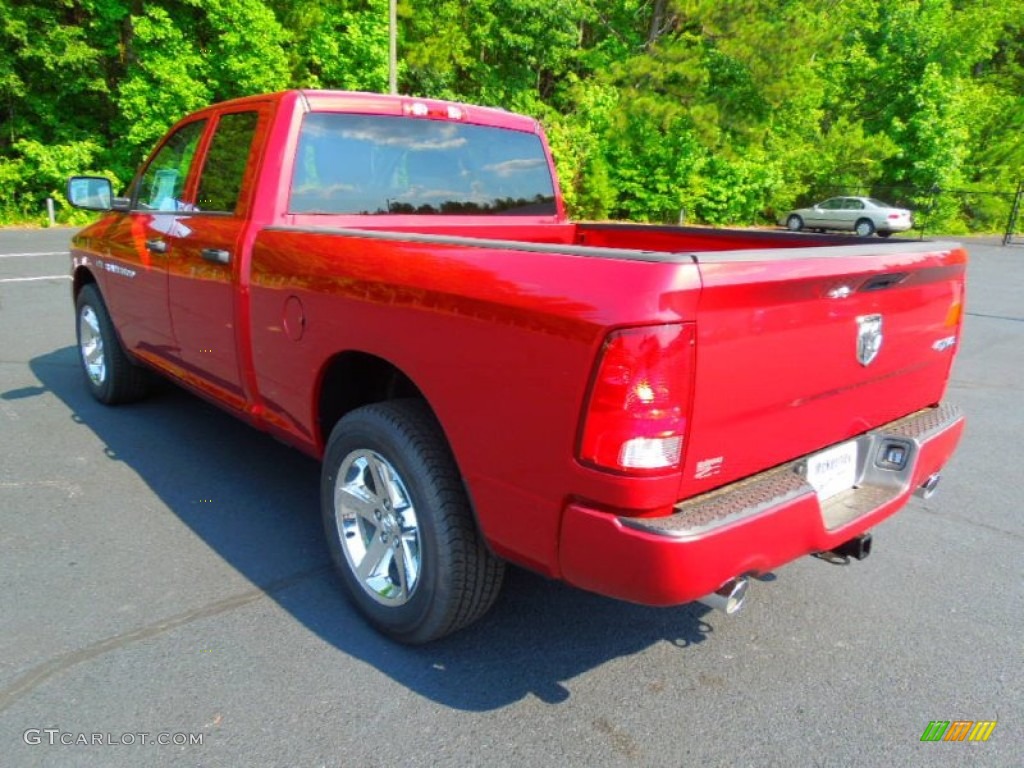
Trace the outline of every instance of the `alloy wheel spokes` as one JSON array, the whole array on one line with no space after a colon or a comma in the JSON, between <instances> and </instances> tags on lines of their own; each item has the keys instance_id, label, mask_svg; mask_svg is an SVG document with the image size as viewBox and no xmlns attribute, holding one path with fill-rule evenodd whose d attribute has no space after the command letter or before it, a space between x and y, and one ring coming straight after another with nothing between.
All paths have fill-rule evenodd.
<instances>
[{"instance_id":1,"label":"alloy wheel spokes","mask_svg":"<svg viewBox=\"0 0 1024 768\"><path fill-rule=\"evenodd\" d=\"M394 465L381 455L371 450L357 450L348 455L342 463L336 481L334 498L335 516L345 557L360 586L378 602L394 606L406 603L415 591L421 571L421 541L416 512L404 482Z\"/></svg>"},{"instance_id":2,"label":"alloy wheel spokes","mask_svg":"<svg viewBox=\"0 0 1024 768\"><path fill-rule=\"evenodd\" d=\"M87 375L94 385L102 385L106 378L106 363L104 355L103 340L98 317L91 306L86 305L82 310L79 321L80 352L85 370Z\"/></svg>"}]
</instances>

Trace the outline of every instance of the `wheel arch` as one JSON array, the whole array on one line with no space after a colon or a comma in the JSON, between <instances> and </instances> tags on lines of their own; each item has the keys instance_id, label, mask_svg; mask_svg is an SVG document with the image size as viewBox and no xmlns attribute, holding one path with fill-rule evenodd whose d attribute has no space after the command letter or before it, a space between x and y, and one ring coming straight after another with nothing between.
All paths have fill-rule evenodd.
<instances>
[{"instance_id":1,"label":"wheel arch","mask_svg":"<svg viewBox=\"0 0 1024 768\"><path fill-rule=\"evenodd\" d=\"M102 297L102 291L95 276L89 268L84 266L78 266L74 271L72 277L72 299L77 300L78 295L85 286L90 284L95 285Z\"/></svg>"},{"instance_id":2,"label":"wheel arch","mask_svg":"<svg viewBox=\"0 0 1024 768\"><path fill-rule=\"evenodd\" d=\"M357 408L374 403L403 398L414 398L422 400L437 421L437 415L422 391L404 371L387 359L367 352L350 350L337 353L325 362L317 379L315 400L316 408L315 420L317 445L322 452L334 427L343 416Z\"/></svg>"},{"instance_id":3,"label":"wheel arch","mask_svg":"<svg viewBox=\"0 0 1024 768\"><path fill-rule=\"evenodd\" d=\"M413 398L422 402L433 419L463 480L462 484L478 529L483 530L472 490L465 479L462 464L446 428L433 405L416 382L398 366L386 358L363 351L350 350L338 353L325 362L318 378L314 401L317 409L315 417L317 449L323 457L334 426L348 413L363 406L392 400ZM490 541L485 539L486 546L491 549Z\"/></svg>"}]
</instances>

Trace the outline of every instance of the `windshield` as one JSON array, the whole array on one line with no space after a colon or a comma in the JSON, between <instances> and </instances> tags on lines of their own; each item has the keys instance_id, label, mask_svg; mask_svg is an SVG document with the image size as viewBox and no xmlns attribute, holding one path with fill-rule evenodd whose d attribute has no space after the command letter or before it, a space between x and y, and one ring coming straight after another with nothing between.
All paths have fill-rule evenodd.
<instances>
[{"instance_id":1,"label":"windshield","mask_svg":"<svg viewBox=\"0 0 1024 768\"><path fill-rule=\"evenodd\" d=\"M289 206L291 213L454 215L555 215L556 211L553 183L542 141L536 134L499 128L428 119L331 113L310 113L303 119Z\"/></svg>"}]
</instances>

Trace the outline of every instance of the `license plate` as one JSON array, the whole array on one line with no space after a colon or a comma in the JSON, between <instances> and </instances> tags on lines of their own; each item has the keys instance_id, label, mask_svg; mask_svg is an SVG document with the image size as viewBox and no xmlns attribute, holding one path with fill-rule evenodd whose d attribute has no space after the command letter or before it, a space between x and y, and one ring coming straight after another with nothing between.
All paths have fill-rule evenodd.
<instances>
[{"instance_id":1,"label":"license plate","mask_svg":"<svg viewBox=\"0 0 1024 768\"><path fill-rule=\"evenodd\" d=\"M856 481L857 471L857 441L851 441L823 451L812 456L807 461L805 479L815 490L822 501L827 499L853 487Z\"/></svg>"}]
</instances>

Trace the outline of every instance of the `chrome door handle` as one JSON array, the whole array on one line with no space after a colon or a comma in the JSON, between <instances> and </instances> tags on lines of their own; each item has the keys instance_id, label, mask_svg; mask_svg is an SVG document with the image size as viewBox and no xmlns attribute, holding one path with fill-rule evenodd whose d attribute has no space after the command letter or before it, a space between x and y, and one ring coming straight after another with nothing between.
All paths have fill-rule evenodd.
<instances>
[{"instance_id":1,"label":"chrome door handle","mask_svg":"<svg viewBox=\"0 0 1024 768\"><path fill-rule=\"evenodd\" d=\"M211 248L207 248L201 250L201 255L203 259L211 262L226 265L230 263L230 253L226 250Z\"/></svg>"},{"instance_id":2,"label":"chrome door handle","mask_svg":"<svg viewBox=\"0 0 1024 768\"><path fill-rule=\"evenodd\" d=\"M167 252L168 246L165 241L158 239L151 239L146 241L146 249L153 253L163 254Z\"/></svg>"}]
</instances>

